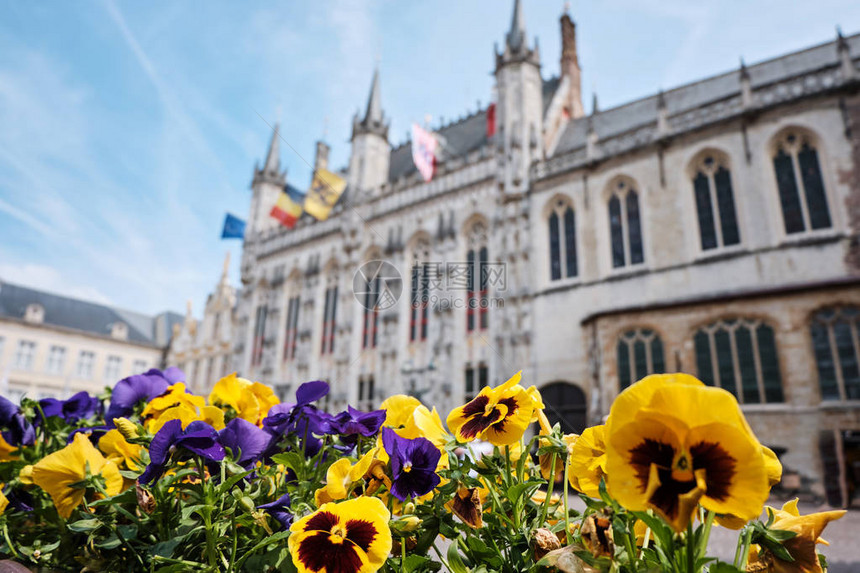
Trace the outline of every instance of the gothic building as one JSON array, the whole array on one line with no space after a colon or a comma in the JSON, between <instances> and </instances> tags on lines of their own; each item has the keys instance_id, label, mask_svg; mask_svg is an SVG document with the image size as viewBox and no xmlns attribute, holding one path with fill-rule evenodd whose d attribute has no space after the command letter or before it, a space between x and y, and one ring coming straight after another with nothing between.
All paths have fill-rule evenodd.
<instances>
[{"instance_id":1,"label":"gothic building","mask_svg":"<svg viewBox=\"0 0 860 573\"><path fill-rule=\"evenodd\" d=\"M525 382L540 387L551 415L571 432L601 421L619 391L647 373L682 370L736 394L760 440L780 452L792 484L811 484L839 505L848 499L860 425L860 76L860 34L832 41L604 110L583 108L575 25L567 13L561 17L560 76L545 78L537 42L528 40L521 3L517 0L504 44L495 54L495 130L488 130L487 108L435 130L441 145L435 178L426 184L413 165L410 144L390 145L379 72L374 73L367 109L353 120L350 163L341 172L349 186L328 220L318 222L306 215L289 231L267 216L285 183L275 133L264 166L254 171L250 213L241 265L242 288L238 297L233 365L244 375L275 385L285 396L306 379L325 379L332 385L331 407L373 407L388 393L412 393L444 413L476 393L482 385L500 383L522 368ZM366 261L389 261L402 277L402 294L396 304L381 304L394 280L356 272ZM316 167L327 167L329 147L319 142Z\"/></svg>"}]
</instances>

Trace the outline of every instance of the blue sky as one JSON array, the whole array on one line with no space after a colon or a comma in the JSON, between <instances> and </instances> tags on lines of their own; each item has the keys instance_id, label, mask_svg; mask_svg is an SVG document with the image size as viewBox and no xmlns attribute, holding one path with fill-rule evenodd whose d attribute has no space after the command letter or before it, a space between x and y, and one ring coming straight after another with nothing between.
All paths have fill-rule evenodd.
<instances>
[{"instance_id":1,"label":"blue sky","mask_svg":"<svg viewBox=\"0 0 860 573\"><path fill-rule=\"evenodd\" d=\"M144 3L94 0L90 2L0 2L0 275L1 279L151 313L184 309L185 299L194 300L196 313L217 281L225 251L233 252L232 278L238 284L239 241L219 241L220 225L227 210L246 218L252 167L263 158L270 133L258 113L271 122L280 116L283 137L309 162L326 125L335 166L346 163L352 113L365 105L374 62L380 60L383 107L392 120L391 143L403 141L409 125L431 113L434 127L485 105L491 93L494 42L502 42L510 21L512 0L437 0L419 3L390 0L334 0L298 2L155 1ZM603 109L736 67L741 55L750 63L831 40L837 23L847 35L860 31L860 4L854 0L787 2L780 0L608 0L601 2L574 2L571 12L577 26L586 109L596 88ZM560 0L523 0L528 34L539 37L545 78L558 72ZM303 159L282 145L282 159L292 185L307 186L310 172Z\"/></svg>"}]
</instances>

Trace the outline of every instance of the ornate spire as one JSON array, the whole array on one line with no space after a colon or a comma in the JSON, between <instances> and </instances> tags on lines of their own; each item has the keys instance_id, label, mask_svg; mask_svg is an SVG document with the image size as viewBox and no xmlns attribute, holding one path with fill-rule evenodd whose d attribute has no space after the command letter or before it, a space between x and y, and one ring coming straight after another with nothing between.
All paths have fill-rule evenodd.
<instances>
[{"instance_id":1,"label":"ornate spire","mask_svg":"<svg viewBox=\"0 0 860 573\"><path fill-rule=\"evenodd\" d=\"M364 119L364 123L377 122L382 122L383 118L381 104L379 69L375 68L369 97L366 112Z\"/></svg>"},{"instance_id":2,"label":"ornate spire","mask_svg":"<svg viewBox=\"0 0 860 573\"><path fill-rule=\"evenodd\" d=\"M514 8L510 30L506 37L506 43L512 53L517 53L525 47L526 40L524 19L523 14L521 0L515 0Z\"/></svg>"},{"instance_id":3,"label":"ornate spire","mask_svg":"<svg viewBox=\"0 0 860 573\"><path fill-rule=\"evenodd\" d=\"M279 147L279 124L276 122L273 132L269 147L266 161L264 167L264 172L271 173L278 173L280 170Z\"/></svg>"}]
</instances>

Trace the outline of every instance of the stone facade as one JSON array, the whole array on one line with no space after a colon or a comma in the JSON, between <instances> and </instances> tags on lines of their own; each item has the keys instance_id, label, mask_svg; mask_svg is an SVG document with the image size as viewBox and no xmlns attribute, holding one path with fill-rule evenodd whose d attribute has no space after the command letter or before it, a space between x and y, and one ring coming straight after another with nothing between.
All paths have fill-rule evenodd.
<instances>
[{"instance_id":1,"label":"stone facade","mask_svg":"<svg viewBox=\"0 0 860 573\"><path fill-rule=\"evenodd\" d=\"M173 338L168 355L168 363L177 366L185 372L187 388L206 396L218 379L234 371L232 363L233 355L233 334L236 297L235 289L230 285L228 277L230 259L229 252L225 259L220 279L213 293L208 296L202 320L198 321L192 316L190 300L184 322L174 325Z\"/></svg>"},{"instance_id":2,"label":"stone facade","mask_svg":"<svg viewBox=\"0 0 860 573\"><path fill-rule=\"evenodd\" d=\"M245 238L233 360L238 371L276 386L285 395L305 380L323 378L332 384L331 407L375 403L390 393L409 392L444 412L461 403L484 383L498 384L522 368L525 380L552 394L551 410L573 430L602 420L619 388L617 343L627 331L646 328L661 335L664 370L698 373L690 354L693 328L730 317L768 323L775 348L750 362L747 346L733 346L734 374L771 392L777 374L761 365L777 359L782 400L743 405L764 442L785 449L785 463L820 486L823 468L817 442L822 431L860 431L860 403L855 398L850 358L840 373L841 400L822 400L809 323L811 313L831 305L857 306L858 146L857 61L860 57L860 36L844 38L612 108L584 115L574 23L562 15L561 77L542 79L540 51L527 38L521 2L516 1L511 27L496 58L495 129L488 129L488 109L436 129L442 148L433 180L425 184L411 164L411 143L390 147L378 72L374 76L366 113L354 121L350 166L340 172L350 184L328 221L315 221L305 214L293 231L279 228L260 215L261 198L285 181L270 146L266 168L255 170L250 221ZM353 293L355 273L364 262L391 261L403 278L404 293L397 305L368 313ZM420 281L413 297L412 272L429 262L433 279L425 312ZM458 281L471 264L473 289ZM807 432L781 433L799 419ZM329 147L319 144L317 166ZM730 369L722 349L719 366ZM468 309L470 301L489 307Z\"/></svg>"}]
</instances>

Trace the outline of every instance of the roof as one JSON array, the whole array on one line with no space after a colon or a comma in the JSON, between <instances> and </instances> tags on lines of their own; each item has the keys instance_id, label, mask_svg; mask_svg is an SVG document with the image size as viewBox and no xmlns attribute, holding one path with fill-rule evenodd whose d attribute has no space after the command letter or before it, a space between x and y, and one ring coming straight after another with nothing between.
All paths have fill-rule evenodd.
<instances>
[{"instance_id":1,"label":"roof","mask_svg":"<svg viewBox=\"0 0 860 573\"><path fill-rule=\"evenodd\" d=\"M602 110L591 116L577 119L568 123L555 150L555 156L586 146L589 118L599 140L607 139L657 122L659 93L607 110ZM839 65L839 58L836 40L746 67L752 90L771 84ZM679 87L663 93L667 113L669 117L695 110L740 94L741 90L741 73L739 69ZM860 34L846 38L852 58L860 58Z\"/></svg>"},{"instance_id":2,"label":"roof","mask_svg":"<svg viewBox=\"0 0 860 573\"><path fill-rule=\"evenodd\" d=\"M127 325L129 342L161 347L166 346L172 331L172 324L182 321L182 316L172 312L165 312L155 316L150 316L135 312L49 293L5 282L0 282L0 317L23 320L28 305L36 303L44 309L44 318L42 324L71 329L98 336L110 338L112 325L121 322Z\"/></svg>"},{"instance_id":3,"label":"roof","mask_svg":"<svg viewBox=\"0 0 860 573\"><path fill-rule=\"evenodd\" d=\"M460 157L480 148L489 142L486 133L487 107L455 122L442 127L434 132L445 142L442 151L442 160L454 157ZM411 141L407 142L392 149L390 158L389 177L389 182L393 182L416 171L412 158ZM544 111L548 107L560 81L557 76L543 81L542 94Z\"/></svg>"}]
</instances>

